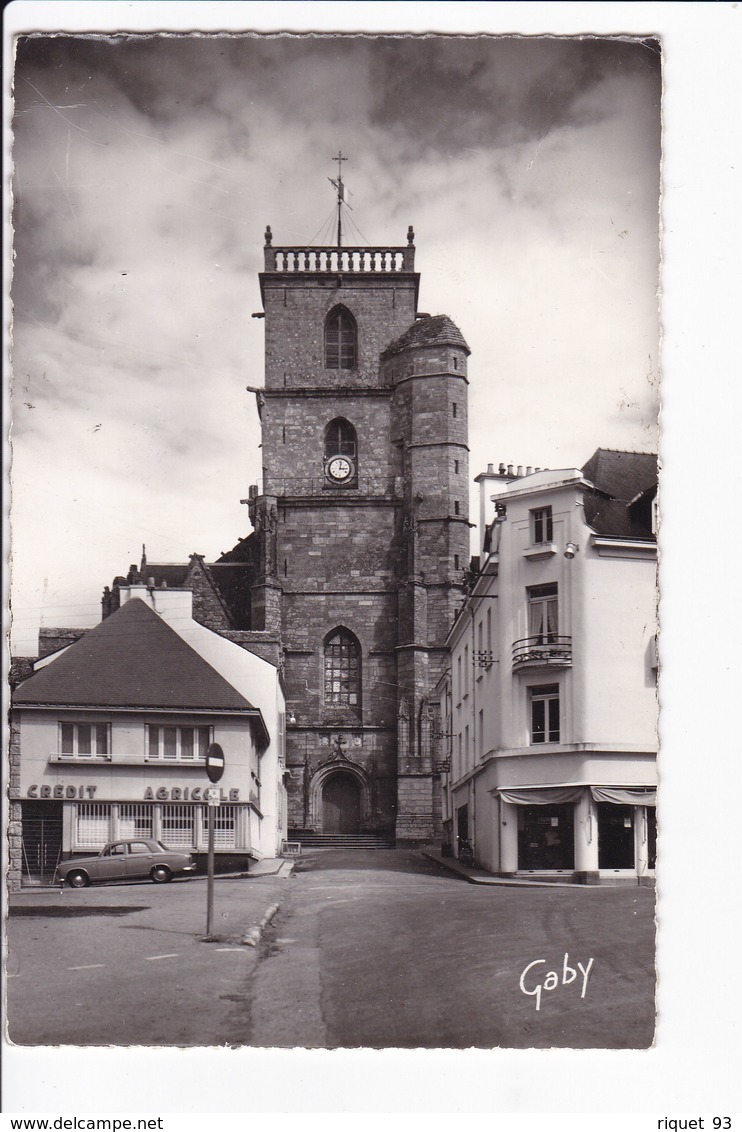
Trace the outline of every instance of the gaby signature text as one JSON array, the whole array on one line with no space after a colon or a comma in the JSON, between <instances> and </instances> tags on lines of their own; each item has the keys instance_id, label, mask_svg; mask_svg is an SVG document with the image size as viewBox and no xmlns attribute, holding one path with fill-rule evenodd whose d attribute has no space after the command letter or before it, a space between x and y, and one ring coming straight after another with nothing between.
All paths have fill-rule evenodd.
<instances>
[{"instance_id":1,"label":"gaby signature text","mask_svg":"<svg viewBox=\"0 0 742 1132\"><path fill-rule=\"evenodd\" d=\"M521 973L519 984L521 991L526 995L536 997L536 1010L540 1011L542 992L550 992L573 983L578 979L578 968L582 978L580 998L585 998L589 976L594 960L590 958L585 967L581 962L577 962L577 969L569 965L569 954L565 952L561 972L549 970L545 973L539 970L540 966L545 966L547 961L543 959L538 959L528 964Z\"/></svg>"}]
</instances>

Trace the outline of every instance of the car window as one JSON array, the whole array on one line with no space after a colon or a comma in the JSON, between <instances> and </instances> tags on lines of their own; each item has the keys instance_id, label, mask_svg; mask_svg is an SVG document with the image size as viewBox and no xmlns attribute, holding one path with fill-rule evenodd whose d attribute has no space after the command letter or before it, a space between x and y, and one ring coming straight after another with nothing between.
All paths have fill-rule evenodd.
<instances>
[{"instance_id":1,"label":"car window","mask_svg":"<svg viewBox=\"0 0 742 1132\"><path fill-rule=\"evenodd\" d=\"M130 845L130 852L133 854L145 854L151 851L149 846L144 842L132 842Z\"/></svg>"},{"instance_id":2,"label":"car window","mask_svg":"<svg viewBox=\"0 0 742 1132\"><path fill-rule=\"evenodd\" d=\"M169 851L167 847L162 842L162 841L157 840L155 843L161 851L165 852Z\"/></svg>"},{"instance_id":3,"label":"car window","mask_svg":"<svg viewBox=\"0 0 742 1132\"><path fill-rule=\"evenodd\" d=\"M117 844L110 847L112 848L110 850L111 855L121 855L125 854L126 850L126 846L123 844Z\"/></svg>"}]
</instances>

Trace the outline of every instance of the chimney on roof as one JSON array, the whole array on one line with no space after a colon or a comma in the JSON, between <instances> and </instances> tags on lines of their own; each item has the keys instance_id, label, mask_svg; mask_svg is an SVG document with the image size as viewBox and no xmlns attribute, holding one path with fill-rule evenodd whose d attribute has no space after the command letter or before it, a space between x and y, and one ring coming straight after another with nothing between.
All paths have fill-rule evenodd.
<instances>
[{"instance_id":1,"label":"chimney on roof","mask_svg":"<svg viewBox=\"0 0 742 1132\"><path fill-rule=\"evenodd\" d=\"M506 473L506 468L505 464L501 462L499 465L498 472L499 475L505 475Z\"/></svg>"},{"instance_id":2,"label":"chimney on roof","mask_svg":"<svg viewBox=\"0 0 742 1132\"><path fill-rule=\"evenodd\" d=\"M508 464L510 465L507 465L507 475L512 477L514 473L514 469L512 464Z\"/></svg>"}]
</instances>

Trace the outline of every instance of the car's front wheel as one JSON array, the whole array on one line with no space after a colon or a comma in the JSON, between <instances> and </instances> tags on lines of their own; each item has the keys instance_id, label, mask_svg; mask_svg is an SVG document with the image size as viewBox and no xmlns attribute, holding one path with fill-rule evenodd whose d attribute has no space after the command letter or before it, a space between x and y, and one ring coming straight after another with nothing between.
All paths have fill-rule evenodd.
<instances>
[{"instance_id":1,"label":"car's front wheel","mask_svg":"<svg viewBox=\"0 0 742 1132\"><path fill-rule=\"evenodd\" d=\"M83 888L89 885L90 881L87 873L83 870L74 870L67 874L67 882L71 888Z\"/></svg>"},{"instance_id":2,"label":"car's front wheel","mask_svg":"<svg viewBox=\"0 0 742 1132\"><path fill-rule=\"evenodd\" d=\"M158 865L152 868L150 875L153 883L168 883L172 878L172 872L166 865Z\"/></svg>"}]
</instances>

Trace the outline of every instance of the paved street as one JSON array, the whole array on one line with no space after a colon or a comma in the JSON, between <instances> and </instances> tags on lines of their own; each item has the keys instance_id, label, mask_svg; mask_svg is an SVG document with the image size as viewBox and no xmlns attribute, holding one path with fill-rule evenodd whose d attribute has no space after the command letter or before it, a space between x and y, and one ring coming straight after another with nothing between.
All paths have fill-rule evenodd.
<instances>
[{"instance_id":1,"label":"paved street","mask_svg":"<svg viewBox=\"0 0 742 1132\"><path fill-rule=\"evenodd\" d=\"M13 900L8 925L8 1023L11 1040L18 1044L167 1045L241 1044L245 1041L244 1002L250 972L257 962L257 950L243 945L241 939L273 903L281 901L290 878L269 876L246 879L216 878L214 934L222 938L212 943L203 943L206 923L206 880L174 880L171 884L156 886L147 881L70 890L23 893Z\"/></svg>"},{"instance_id":2,"label":"paved street","mask_svg":"<svg viewBox=\"0 0 742 1132\"><path fill-rule=\"evenodd\" d=\"M203 881L180 881L167 886L129 885L17 898L10 922L9 995L10 1034L16 1043L133 1044L239 1044L288 1047L507 1047L638 1048L651 1044L654 1024L653 922L654 892L643 888L507 888L470 885L412 851L323 851L306 853L293 875L217 881L216 906L220 943L203 943L205 888ZM238 942L272 902L281 905L257 951ZM62 914L45 910L56 899Z\"/></svg>"}]
</instances>

